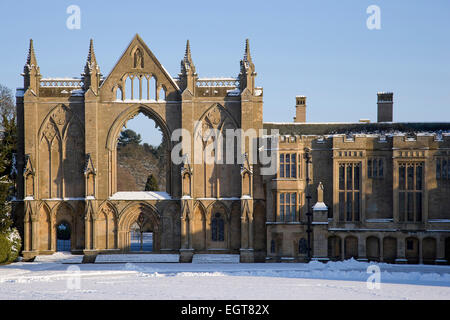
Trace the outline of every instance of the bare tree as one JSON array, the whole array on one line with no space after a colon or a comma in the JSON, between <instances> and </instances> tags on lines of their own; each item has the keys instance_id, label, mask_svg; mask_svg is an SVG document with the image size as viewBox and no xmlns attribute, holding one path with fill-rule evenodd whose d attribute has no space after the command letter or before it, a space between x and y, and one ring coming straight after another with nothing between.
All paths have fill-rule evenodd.
<instances>
[{"instance_id":1,"label":"bare tree","mask_svg":"<svg viewBox=\"0 0 450 320\"><path fill-rule=\"evenodd\" d=\"M4 115L6 116L8 120L10 120L15 117L16 110L15 109L15 102L13 92L7 87L0 84L0 115ZM4 129L2 128L0 127L0 129Z\"/></svg>"}]
</instances>

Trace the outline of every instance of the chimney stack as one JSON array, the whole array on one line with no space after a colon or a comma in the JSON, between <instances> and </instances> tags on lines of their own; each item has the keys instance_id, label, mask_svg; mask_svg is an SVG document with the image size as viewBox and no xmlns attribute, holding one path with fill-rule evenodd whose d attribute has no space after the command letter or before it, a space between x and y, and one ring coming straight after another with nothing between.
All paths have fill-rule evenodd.
<instances>
[{"instance_id":1,"label":"chimney stack","mask_svg":"<svg viewBox=\"0 0 450 320\"><path fill-rule=\"evenodd\" d=\"M296 96L296 115L294 118L294 122L299 123L305 123L306 121L306 97L304 96Z\"/></svg>"},{"instance_id":2,"label":"chimney stack","mask_svg":"<svg viewBox=\"0 0 450 320\"><path fill-rule=\"evenodd\" d=\"M377 121L380 122L393 122L393 93L391 92L379 92L377 95L378 99L377 100L378 109L377 116Z\"/></svg>"}]
</instances>

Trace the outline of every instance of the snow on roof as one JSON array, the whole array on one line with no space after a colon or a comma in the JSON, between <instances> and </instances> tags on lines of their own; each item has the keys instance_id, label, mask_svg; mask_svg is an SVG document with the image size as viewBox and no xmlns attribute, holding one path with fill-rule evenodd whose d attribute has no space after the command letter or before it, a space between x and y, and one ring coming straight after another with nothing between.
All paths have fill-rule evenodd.
<instances>
[{"instance_id":1,"label":"snow on roof","mask_svg":"<svg viewBox=\"0 0 450 320\"><path fill-rule=\"evenodd\" d=\"M136 192L118 192L114 194L114 195L110 197L110 200L172 200L172 198L168 193L164 192L154 192L138 191Z\"/></svg>"},{"instance_id":2,"label":"snow on roof","mask_svg":"<svg viewBox=\"0 0 450 320\"><path fill-rule=\"evenodd\" d=\"M326 203L321 202L317 202L313 207L313 210L320 211L324 210L322 211L328 210L328 207L324 204Z\"/></svg>"},{"instance_id":3,"label":"snow on roof","mask_svg":"<svg viewBox=\"0 0 450 320\"><path fill-rule=\"evenodd\" d=\"M24 97L25 90L23 89L25 88L17 88L16 91L16 97Z\"/></svg>"}]
</instances>

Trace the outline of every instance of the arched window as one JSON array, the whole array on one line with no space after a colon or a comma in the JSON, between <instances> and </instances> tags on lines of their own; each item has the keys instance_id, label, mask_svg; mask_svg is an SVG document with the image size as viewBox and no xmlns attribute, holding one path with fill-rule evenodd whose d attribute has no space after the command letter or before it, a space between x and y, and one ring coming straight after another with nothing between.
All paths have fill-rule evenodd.
<instances>
[{"instance_id":1,"label":"arched window","mask_svg":"<svg viewBox=\"0 0 450 320\"><path fill-rule=\"evenodd\" d=\"M211 224L212 224L211 228L212 232L212 241L224 241L224 221L220 214L221 213L216 213L213 219Z\"/></svg>"},{"instance_id":2,"label":"arched window","mask_svg":"<svg viewBox=\"0 0 450 320\"><path fill-rule=\"evenodd\" d=\"M132 100L141 100L140 93L140 78L139 76L135 76L133 80L133 95Z\"/></svg>"},{"instance_id":3,"label":"arched window","mask_svg":"<svg viewBox=\"0 0 450 320\"><path fill-rule=\"evenodd\" d=\"M132 98L133 89L132 86L132 81L133 81L132 77L128 76L126 79L125 84L125 95L124 100L131 100Z\"/></svg>"},{"instance_id":4,"label":"arched window","mask_svg":"<svg viewBox=\"0 0 450 320\"><path fill-rule=\"evenodd\" d=\"M156 84L156 79L153 75L149 80L149 85L148 83L149 89L149 94L148 99L151 100L156 100L156 89L157 91Z\"/></svg>"},{"instance_id":5,"label":"arched window","mask_svg":"<svg viewBox=\"0 0 450 320\"><path fill-rule=\"evenodd\" d=\"M117 87L116 90L116 100L119 101L123 100L123 93L121 88L119 87Z\"/></svg>"},{"instance_id":6,"label":"arched window","mask_svg":"<svg viewBox=\"0 0 450 320\"><path fill-rule=\"evenodd\" d=\"M159 93L158 100L161 101L165 101L166 99L166 91L164 87L161 87Z\"/></svg>"}]
</instances>

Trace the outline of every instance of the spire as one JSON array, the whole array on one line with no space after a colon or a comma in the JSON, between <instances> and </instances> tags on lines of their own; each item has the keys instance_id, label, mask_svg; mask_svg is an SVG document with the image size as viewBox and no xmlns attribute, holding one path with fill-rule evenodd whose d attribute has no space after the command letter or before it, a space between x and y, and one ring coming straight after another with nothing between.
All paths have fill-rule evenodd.
<instances>
[{"instance_id":1,"label":"spire","mask_svg":"<svg viewBox=\"0 0 450 320\"><path fill-rule=\"evenodd\" d=\"M181 64L182 64L182 73L186 73L190 70L194 75L195 71L195 66L192 59L190 46L190 42L191 41L187 40L185 54L184 58Z\"/></svg>"},{"instance_id":2,"label":"spire","mask_svg":"<svg viewBox=\"0 0 450 320\"><path fill-rule=\"evenodd\" d=\"M90 44L89 53L87 59L87 63L91 64L97 64L97 63L94 50L93 39L90 39Z\"/></svg>"},{"instance_id":3,"label":"spire","mask_svg":"<svg viewBox=\"0 0 450 320\"><path fill-rule=\"evenodd\" d=\"M194 93L197 76L195 66L192 58L190 45L190 41L187 39L185 54L183 60L181 61L180 86L183 89L181 90L188 89L193 93Z\"/></svg>"},{"instance_id":4,"label":"spire","mask_svg":"<svg viewBox=\"0 0 450 320\"><path fill-rule=\"evenodd\" d=\"M245 50L244 56L240 63L241 69L239 77L240 81L240 88L242 92L247 87L253 95L255 82L254 81L255 76L257 75L255 71L255 66L252 61L250 50L250 46L249 39L246 39Z\"/></svg>"},{"instance_id":5,"label":"spire","mask_svg":"<svg viewBox=\"0 0 450 320\"><path fill-rule=\"evenodd\" d=\"M34 48L33 40L31 38L30 41L27 59L24 67L24 71L22 75L24 76L24 89L26 90L30 89L35 94L39 95L40 78L41 78L39 66L38 66Z\"/></svg>"},{"instance_id":6,"label":"spire","mask_svg":"<svg viewBox=\"0 0 450 320\"><path fill-rule=\"evenodd\" d=\"M93 88L94 93L98 93L97 92L100 85L100 81L101 75L99 66L98 66L95 54L94 49L93 39L90 39L89 53L88 54L86 64L84 70L84 74L82 74L83 81L84 85L84 90L88 90L90 86Z\"/></svg>"},{"instance_id":7,"label":"spire","mask_svg":"<svg viewBox=\"0 0 450 320\"><path fill-rule=\"evenodd\" d=\"M37 66L37 61L34 50L33 40L31 38L30 40L29 51L27 59L27 66Z\"/></svg>"},{"instance_id":8,"label":"spire","mask_svg":"<svg viewBox=\"0 0 450 320\"><path fill-rule=\"evenodd\" d=\"M249 39L246 39L246 43L245 50L244 60L248 62L252 62L251 56L250 49Z\"/></svg>"}]
</instances>

